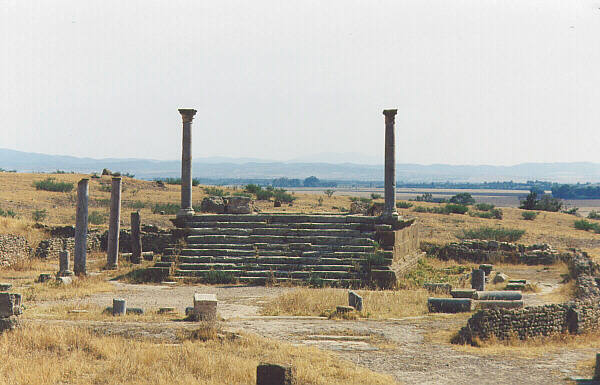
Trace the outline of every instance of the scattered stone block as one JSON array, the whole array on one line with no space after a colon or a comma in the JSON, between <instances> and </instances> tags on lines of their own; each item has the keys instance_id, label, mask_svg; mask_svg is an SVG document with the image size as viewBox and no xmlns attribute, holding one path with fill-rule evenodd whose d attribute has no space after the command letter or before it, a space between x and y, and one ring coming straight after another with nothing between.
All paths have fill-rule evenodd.
<instances>
[{"instance_id":1,"label":"scattered stone block","mask_svg":"<svg viewBox=\"0 0 600 385\"><path fill-rule=\"evenodd\" d=\"M428 308L430 312L439 313L452 313L467 312L471 311L472 307L472 300L467 298L428 298Z\"/></svg>"},{"instance_id":2,"label":"scattered stone block","mask_svg":"<svg viewBox=\"0 0 600 385\"><path fill-rule=\"evenodd\" d=\"M73 282L73 278L70 276L60 276L56 278L57 283L64 285L69 285Z\"/></svg>"},{"instance_id":3,"label":"scattered stone block","mask_svg":"<svg viewBox=\"0 0 600 385\"><path fill-rule=\"evenodd\" d=\"M520 309L524 307L524 302L521 300L480 300L475 302L475 308L478 309L501 309L499 308L506 309Z\"/></svg>"},{"instance_id":4,"label":"scattered stone block","mask_svg":"<svg viewBox=\"0 0 600 385\"><path fill-rule=\"evenodd\" d=\"M0 293L0 317L7 317L16 316L22 314L22 299L21 294L11 293L7 293L3 292L5 293Z\"/></svg>"},{"instance_id":5,"label":"scattered stone block","mask_svg":"<svg viewBox=\"0 0 600 385\"><path fill-rule=\"evenodd\" d=\"M73 310L69 310L68 313L75 314L83 314L88 313L88 310L82 309L71 309ZM109 309L111 309L110 311L112 312L112 308Z\"/></svg>"},{"instance_id":6,"label":"scattered stone block","mask_svg":"<svg viewBox=\"0 0 600 385\"><path fill-rule=\"evenodd\" d=\"M471 283L472 289L474 289L478 291L484 291L485 289L485 274L484 270L478 269L473 269L473 270L471 274Z\"/></svg>"},{"instance_id":7,"label":"scattered stone block","mask_svg":"<svg viewBox=\"0 0 600 385\"><path fill-rule=\"evenodd\" d=\"M252 213L251 198L242 196L231 196L225 197L223 199L225 203L225 212L229 214L248 214Z\"/></svg>"},{"instance_id":8,"label":"scattered stone block","mask_svg":"<svg viewBox=\"0 0 600 385\"><path fill-rule=\"evenodd\" d=\"M131 314L140 315L144 314L144 310L141 308L131 308L131 307L126 309L127 314Z\"/></svg>"},{"instance_id":9,"label":"scattered stone block","mask_svg":"<svg viewBox=\"0 0 600 385\"><path fill-rule=\"evenodd\" d=\"M206 197L202 200L201 205L201 211L209 213L221 214L225 213L225 203L222 197L210 196L211 197Z\"/></svg>"},{"instance_id":10,"label":"scattered stone block","mask_svg":"<svg viewBox=\"0 0 600 385\"><path fill-rule=\"evenodd\" d=\"M348 294L349 306L353 307L355 309L360 312L363 308L363 298L359 295L353 291L349 291Z\"/></svg>"},{"instance_id":11,"label":"scattered stone block","mask_svg":"<svg viewBox=\"0 0 600 385\"><path fill-rule=\"evenodd\" d=\"M356 309L354 307L348 306L337 306L336 308L336 312L339 314L343 314L352 312Z\"/></svg>"},{"instance_id":12,"label":"scattered stone block","mask_svg":"<svg viewBox=\"0 0 600 385\"><path fill-rule=\"evenodd\" d=\"M161 307L163 308L159 308L158 313L161 314L171 314L176 312L176 309L173 307Z\"/></svg>"},{"instance_id":13,"label":"scattered stone block","mask_svg":"<svg viewBox=\"0 0 600 385\"><path fill-rule=\"evenodd\" d=\"M113 299L113 303L112 312L113 316L120 315L124 315L127 313L126 300L124 299Z\"/></svg>"},{"instance_id":14,"label":"scattered stone block","mask_svg":"<svg viewBox=\"0 0 600 385\"><path fill-rule=\"evenodd\" d=\"M216 296L213 294L206 294L194 293L194 306L193 315L196 320L208 321L212 321L216 320L217 312L217 304L218 302Z\"/></svg>"},{"instance_id":15,"label":"scattered stone block","mask_svg":"<svg viewBox=\"0 0 600 385\"><path fill-rule=\"evenodd\" d=\"M499 272L494 276L493 283L495 284L499 283L503 283L507 281L509 279L507 275Z\"/></svg>"},{"instance_id":16,"label":"scattered stone block","mask_svg":"<svg viewBox=\"0 0 600 385\"><path fill-rule=\"evenodd\" d=\"M294 371L293 367L281 365L265 363L260 363L257 367L257 376L256 385L290 385L294 384Z\"/></svg>"},{"instance_id":17,"label":"scattered stone block","mask_svg":"<svg viewBox=\"0 0 600 385\"><path fill-rule=\"evenodd\" d=\"M185 312L186 316L191 316L193 314L194 308L195 307L186 307Z\"/></svg>"},{"instance_id":18,"label":"scattered stone block","mask_svg":"<svg viewBox=\"0 0 600 385\"><path fill-rule=\"evenodd\" d=\"M277 200L275 200L274 203L274 207L281 207L281 201Z\"/></svg>"},{"instance_id":19,"label":"scattered stone block","mask_svg":"<svg viewBox=\"0 0 600 385\"><path fill-rule=\"evenodd\" d=\"M455 289L450 291L451 296L454 298L473 298L476 292L476 290L472 289Z\"/></svg>"},{"instance_id":20,"label":"scattered stone block","mask_svg":"<svg viewBox=\"0 0 600 385\"><path fill-rule=\"evenodd\" d=\"M474 298L478 300L502 300L507 301L522 300L522 293L519 291L479 291L481 292L476 292Z\"/></svg>"},{"instance_id":21,"label":"scattered stone block","mask_svg":"<svg viewBox=\"0 0 600 385\"><path fill-rule=\"evenodd\" d=\"M524 290L525 286L525 284L523 283L510 283L506 285L505 290L521 291Z\"/></svg>"},{"instance_id":22,"label":"scattered stone block","mask_svg":"<svg viewBox=\"0 0 600 385\"><path fill-rule=\"evenodd\" d=\"M449 293L452 289L452 285L448 283L424 283L423 287L430 292L437 293Z\"/></svg>"},{"instance_id":23,"label":"scattered stone block","mask_svg":"<svg viewBox=\"0 0 600 385\"><path fill-rule=\"evenodd\" d=\"M48 281L52 279L52 275L47 273L43 273L39 275L38 280L39 283L43 283Z\"/></svg>"},{"instance_id":24,"label":"scattered stone block","mask_svg":"<svg viewBox=\"0 0 600 385\"><path fill-rule=\"evenodd\" d=\"M484 271L486 276L488 276L491 274L493 267L493 265L491 264L481 264L480 266L479 264L479 269L483 270Z\"/></svg>"},{"instance_id":25,"label":"scattered stone block","mask_svg":"<svg viewBox=\"0 0 600 385\"><path fill-rule=\"evenodd\" d=\"M517 284L525 284L528 282L524 279L510 279L509 278L508 283Z\"/></svg>"},{"instance_id":26,"label":"scattered stone block","mask_svg":"<svg viewBox=\"0 0 600 385\"><path fill-rule=\"evenodd\" d=\"M11 289L12 288L12 284L8 283L0 283L0 291L7 291Z\"/></svg>"}]
</instances>

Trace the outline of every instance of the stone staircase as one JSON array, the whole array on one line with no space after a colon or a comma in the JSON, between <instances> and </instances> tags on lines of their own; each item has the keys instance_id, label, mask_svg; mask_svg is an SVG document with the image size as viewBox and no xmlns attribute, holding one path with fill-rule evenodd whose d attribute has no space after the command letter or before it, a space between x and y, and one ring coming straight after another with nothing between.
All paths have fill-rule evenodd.
<instances>
[{"instance_id":1,"label":"stone staircase","mask_svg":"<svg viewBox=\"0 0 600 385\"><path fill-rule=\"evenodd\" d=\"M306 281L316 284L339 286L359 286L375 281L388 280L395 275L390 267L393 261L393 250L379 250L377 242L379 232L390 232L394 228L393 224L386 224L378 217L346 215L241 214L204 214L174 221L185 232L185 245L181 250L170 249L154 267L177 278L189 278L205 279L216 276L235 278L238 282L263 284L270 281L284 282Z\"/></svg>"}]
</instances>

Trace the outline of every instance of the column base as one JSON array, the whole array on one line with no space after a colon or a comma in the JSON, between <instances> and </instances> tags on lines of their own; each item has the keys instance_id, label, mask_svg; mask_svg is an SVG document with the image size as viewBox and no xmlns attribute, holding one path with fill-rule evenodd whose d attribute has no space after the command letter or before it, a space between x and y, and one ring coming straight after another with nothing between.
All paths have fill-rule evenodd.
<instances>
[{"instance_id":1,"label":"column base","mask_svg":"<svg viewBox=\"0 0 600 385\"><path fill-rule=\"evenodd\" d=\"M189 217L194 215L195 213L194 209L192 208L181 208L177 214L177 218L185 217Z\"/></svg>"},{"instance_id":2,"label":"column base","mask_svg":"<svg viewBox=\"0 0 600 385\"><path fill-rule=\"evenodd\" d=\"M67 270L63 270L65 271L60 271L57 273L57 277L65 277L72 276L74 275L73 271Z\"/></svg>"}]
</instances>

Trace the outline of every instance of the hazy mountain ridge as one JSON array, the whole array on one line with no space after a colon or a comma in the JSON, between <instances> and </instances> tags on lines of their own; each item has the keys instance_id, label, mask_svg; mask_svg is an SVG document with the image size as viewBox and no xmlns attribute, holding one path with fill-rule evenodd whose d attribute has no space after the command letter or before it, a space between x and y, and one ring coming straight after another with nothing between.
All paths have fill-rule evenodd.
<instances>
[{"instance_id":1,"label":"hazy mountain ridge","mask_svg":"<svg viewBox=\"0 0 600 385\"><path fill-rule=\"evenodd\" d=\"M600 182L600 164L584 162L574 163L526 163L510 166L431 164L433 165L397 164L397 179L408 182L448 181L473 182L507 180L522 181L535 179L566 183L583 182ZM321 179L338 180L360 180L379 181L383 180L383 165L372 165L348 163L299 162L292 161L288 162L264 160L251 158L236 158L215 157L196 159L193 163L193 177L210 178L275 178L279 177L302 178L314 175ZM31 153L0 148L0 168L22 172L50 172L58 170L71 171L84 173L101 172L103 168L134 174L139 178L150 179L159 177L180 176L180 160L160 160L125 158L121 159L113 158L100 159ZM329 158L337 158L334 154Z\"/></svg>"}]
</instances>

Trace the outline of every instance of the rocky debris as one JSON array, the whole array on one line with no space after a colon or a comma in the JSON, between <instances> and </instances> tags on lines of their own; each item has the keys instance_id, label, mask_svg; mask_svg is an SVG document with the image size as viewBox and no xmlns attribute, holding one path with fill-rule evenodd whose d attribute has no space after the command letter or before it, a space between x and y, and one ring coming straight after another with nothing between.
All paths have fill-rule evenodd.
<instances>
[{"instance_id":1,"label":"rocky debris","mask_svg":"<svg viewBox=\"0 0 600 385\"><path fill-rule=\"evenodd\" d=\"M23 236L6 234L0 234L0 267L7 267L26 259L30 258L33 255L32 250L27 241Z\"/></svg>"},{"instance_id":2,"label":"rocky debris","mask_svg":"<svg viewBox=\"0 0 600 385\"><path fill-rule=\"evenodd\" d=\"M355 309L360 312L363 308L363 298L359 295L353 291L349 291L348 294L349 306L353 307Z\"/></svg>"},{"instance_id":3,"label":"rocky debris","mask_svg":"<svg viewBox=\"0 0 600 385\"><path fill-rule=\"evenodd\" d=\"M201 212L221 214L225 212L225 203L222 197L214 196L209 196L211 197L206 197L202 199L201 206Z\"/></svg>"},{"instance_id":4,"label":"rocky debris","mask_svg":"<svg viewBox=\"0 0 600 385\"><path fill-rule=\"evenodd\" d=\"M518 263L533 265L548 265L553 264L565 258L564 254L559 253L547 244L541 244L527 245L504 242L480 240L465 240L460 242L454 242L441 247L430 247L427 252L434 255L443 260L470 261L468 262L487 264L491 262Z\"/></svg>"},{"instance_id":5,"label":"rocky debris","mask_svg":"<svg viewBox=\"0 0 600 385\"><path fill-rule=\"evenodd\" d=\"M452 285L448 283L431 283L427 282L423 284L423 287L430 292L435 293L450 293L452 289Z\"/></svg>"},{"instance_id":6,"label":"rocky debris","mask_svg":"<svg viewBox=\"0 0 600 385\"><path fill-rule=\"evenodd\" d=\"M225 205L225 212L229 214L249 214L253 211L251 198L243 196L231 196L223 198Z\"/></svg>"},{"instance_id":7,"label":"rocky debris","mask_svg":"<svg viewBox=\"0 0 600 385\"><path fill-rule=\"evenodd\" d=\"M502 283L506 282L509 278L507 275L499 272L498 271L494 277L493 282L495 284Z\"/></svg>"}]
</instances>

